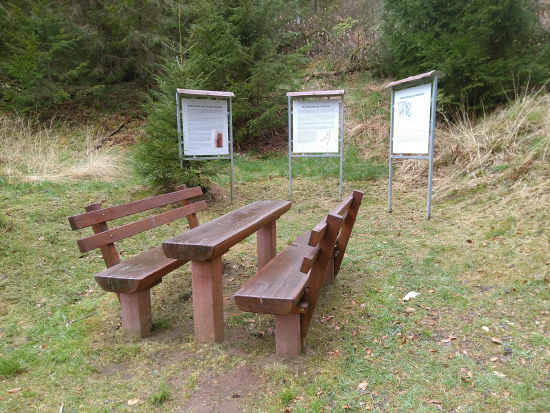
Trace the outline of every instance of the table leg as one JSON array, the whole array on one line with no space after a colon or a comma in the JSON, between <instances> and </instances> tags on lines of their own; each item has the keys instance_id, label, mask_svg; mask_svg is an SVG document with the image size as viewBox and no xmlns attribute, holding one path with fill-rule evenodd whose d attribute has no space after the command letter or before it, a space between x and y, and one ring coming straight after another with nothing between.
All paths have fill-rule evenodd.
<instances>
[{"instance_id":1,"label":"table leg","mask_svg":"<svg viewBox=\"0 0 550 413\"><path fill-rule=\"evenodd\" d=\"M261 228L257 232L257 255L258 271L262 269L268 262L276 256L276 221L272 221L272 222Z\"/></svg>"},{"instance_id":2,"label":"table leg","mask_svg":"<svg viewBox=\"0 0 550 413\"><path fill-rule=\"evenodd\" d=\"M191 261L194 320L195 342L200 343L207 343L222 342L224 339L223 295L222 288L222 263L221 256L211 261Z\"/></svg>"}]
</instances>

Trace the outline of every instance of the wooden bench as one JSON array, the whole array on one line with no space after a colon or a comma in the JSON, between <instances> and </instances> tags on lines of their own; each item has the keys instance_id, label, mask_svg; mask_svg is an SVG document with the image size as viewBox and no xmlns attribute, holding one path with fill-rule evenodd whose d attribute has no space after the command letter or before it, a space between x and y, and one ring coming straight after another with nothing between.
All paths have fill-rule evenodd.
<instances>
[{"instance_id":1,"label":"wooden bench","mask_svg":"<svg viewBox=\"0 0 550 413\"><path fill-rule=\"evenodd\" d=\"M234 297L237 306L243 311L266 314L273 314L275 317L276 355L290 357L300 355L305 344L305 340L322 284L330 283L339 272L341 265L363 195L361 191L354 191L322 220L313 230L302 234L241 287Z\"/></svg>"},{"instance_id":2,"label":"wooden bench","mask_svg":"<svg viewBox=\"0 0 550 413\"><path fill-rule=\"evenodd\" d=\"M276 254L276 220L291 208L291 201L258 201L233 211L198 227L163 242L162 247L167 257L182 260L191 260L195 341L199 343L207 343L222 342L224 338L224 326L222 280L222 257L229 249L253 234L257 232L257 261L259 270L265 266Z\"/></svg>"},{"instance_id":3,"label":"wooden bench","mask_svg":"<svg viewBox=\"0 0 550 413\"><path fill-rule=\"evenodd\" d=\"M186 188L183 184L175 192L108 208L102 209L97 202L85 207L86 213L69 217L71 228L75 230L91 226L95 235L76 241L82 254L100 247L107 269L95 275L96 281L104 290L117 293L121 308L123 335L144 337L149 334L152 324L150 289L161 282L163 276L185 264L187 261L166 258L160 246L121 262L116 249L114 242L121 240L180 218L186 217L191 228L196 228L199 224L196 212L208 208L205 201L190 203L189 199L203 194L201 187ZM170 204L176 202L181 203L181 207L113 229L108 229L107 222L120 218Z\"/></svg>"}]
</instances>

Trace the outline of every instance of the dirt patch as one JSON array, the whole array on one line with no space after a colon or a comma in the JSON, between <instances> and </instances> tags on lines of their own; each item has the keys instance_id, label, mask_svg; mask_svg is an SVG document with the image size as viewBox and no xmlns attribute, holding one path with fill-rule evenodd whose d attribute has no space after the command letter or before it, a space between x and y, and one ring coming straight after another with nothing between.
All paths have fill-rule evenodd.
<instances>
[{"instance_id":1,"label":"dirt patch","mask_svg":"<svg viewBox=\"0 0 550 413\"><path fill-rule=\"evenodd\" d=\"M246 366L237 368L227 373L217 376L203 376L198 384L198 388L185 405L182 411L192 411L196 413L212 413L216 412L231 413L240 413L243 411L242 404L257 392L259 385L259 380L253 370Z\"/></svg>"}]
</instances>

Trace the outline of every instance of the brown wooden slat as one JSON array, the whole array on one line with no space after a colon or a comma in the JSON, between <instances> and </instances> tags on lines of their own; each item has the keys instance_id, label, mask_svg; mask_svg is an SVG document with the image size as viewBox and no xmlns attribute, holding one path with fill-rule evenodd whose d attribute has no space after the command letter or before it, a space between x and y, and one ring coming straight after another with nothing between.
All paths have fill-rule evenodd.
<instances>
[{"instance_id":1,"label":"brown wooden slat","mask_svg":"<svg viewBox=\"0 0 550 413\"><path fill-rule=\"evenodd\" d=\"M316 247L321 241L325 234L327 227L326 221L323 219L320 223L315 226L311 232L310 238L308 244L312 247Z\"/></svg>"},{"instance_id":2,"label":"brown wooden slat","mask_svg":"<svg viewBox=\"0 0 550 413\"><path fill-rule=\"evenodd\" d=\"M258 201L233 211L207 223L163 242L163 250L168 258L196 261L206 261L214 259L226 252L232 247L268 224L276 220L283 214L291 208L291 201Z\"/></svg>"},{"instance_id":3,"label":"brown wooden slat","mask_svg":"<svg viewBox=\"0 0 550 413\"><path fill-rule=\"evenodd\" d=\"M312 96L330 96L341 95L345 93L345 91L343 90L327 90L325 91L313 91L293 92L289 92L288 91L287 96L291 97Z\"/></svg>"},{"instance_id":4,"label":"brown wooden slat","mask_svg":"<svg viewBox=\"0 0 550 413\"><path fill-rule=\"evenodd\" d=\"M305 290L302 300L309 303L310 307L308 313L301 316L302 338L306 337L307 333L320 291L335 244L343 217L338 215L328 214L326 219L327 229L325 235L319 244L321 252L314 266L310 272L310 275L307 286L309 287Z\"/></svg>"},{"instance_id":5,"label":"brown wooden slat","mask_svg":"<svg viewBox=\"0 0 550 413\"><path fill-rule=\"evenodd\" d=\"M334 271L335 277L339 272L342 262L353 227L357 217L358 212L363 196L363 192L355 190L352 195L354 200L351 206L348 211L348 217L341 231L337 242L336 247L340 252L339 256L334 258Z\"/></svg>"},{"instance_id":6,"label":"brown wooden slat","mask_svg":"<svg viewBox=\"0 0 550 413\"><path fill-rule=\"evenodd\" d=\"M191 229L196 228L199 224L198 218L195 212L191 214L186 216L186 218ZM189 199L185 199L180 201L182 206L186 206L190 204L190 203ZM186 185L184 184L175 188L179 191L187 189Z\"/></svg>"},{"instance_id":7,"label":"brown wooden slat","mask_svg":"<svg viewBox=\"0 0 550 413\"><path fill-rule=\"evenodd\" d=\"M200 201L195 203L142 220L94 235L77 241L80 251L84 253L99 247L131 236L186 216L192 213L207 208L206 201Z\"/></svg>"},{"instance_id":8,"label":"brown wooden slat","mask_svg":"<svg viewBox=\"0 0 550 413\"><path fill-rule=\"evenodd\" d=\"M310 249L310 250L306 255L303 260L301 265L300 272L307 274L311 269L315 263L318 257L320 252L320 248L318 247L314 247Z\"/></svg>"},{"instance_id":9,"label":"brown wooden slat","mask_svg":"<svg viewBox=\"0 0 550 413\"><path fill-rule=\"evenodd\" d=\"M183 95L192 95L203 96L226 97L235 97L234 92L216 91L201 90L187 89L181 89L177 88L177 93Z\"/></svg>"},{"instance_id":10,"label":"brown wooden slat","mask_svg":"<svg viewBox=\"0 0 550 413\"><path fill-rule=\"evenodd\" d=\"M343 215L349 208L353 201L353 196L349 195L337 206L331 211L328 213L335 215Z\"/></svg>"},{"instance_id":11,"label":"brown wooden slat","mask_svg":"<svg viewBox=\"0 0 550 413\"><path fill-rule=\"evenodd\" d=\"M327 228L326 223L326 217L311 231L310 241L309 239L309 245L313 247L317 246L321 241L325 234ZM349 208L353 200L352 194L344 199L341 203L330 212L330 214L337 215L344 215Z\"/></svg>"},{"instance_id":12,"label":"brown wooden slat","mask_svg":"<svg viewBox=\"0 0 550 413\"><path fill-rule=\"evenodd\" d=\"M69 217L68 219L73 230L84 228L99 223L109 221L172 203L197 196L202 195L202 190L199 186L179 191L125 204Z\"/></svg>"},{"instance_id":13,"label":"brown wooden slat","mask_svg":"<svg viewBox=\"0 0 550 413\"><path fill-rule=\"evenodd\" d=\"M114 243L110 243L101 247L100 247L102 254L104 260L107 268L109 268L121 262ZM109 230L107 223L103 222L96 224L92 225L92 229L95 234L101 233ZM101 208L99 203L95 203L85 207L86 211L89 212L97 210Z\"/></svg>"},{"instance_id":14,"label":"brown wooden slat","mask_svg":"<svg viewBox=\"0 0 550 413\"><path fill-rule=\"evenodd\" d=\"M267 314L284 315L288 314L295 308L303 294L305 288L308 281L309 275L300 272L300 267L303 257L310 249L307 243L309 236L309 231L299 237L243 285L237 292L234 297L237 306L244 311Z\"/></svg>"},{"instance_id":15,"label":"brown wooden slat","mask_svg":"<svg viewBox=\"0 0 550 413\"><path fill-rule=\"evenodd\" d=\"M185 264L187 261L174 260L166 258L162 250L161 245L155 248L140 254L101 272L95 275L95 279L104 290L112 292L130 294L150 288L161 280L163 276Z\"/></svg>"}]
</instances>

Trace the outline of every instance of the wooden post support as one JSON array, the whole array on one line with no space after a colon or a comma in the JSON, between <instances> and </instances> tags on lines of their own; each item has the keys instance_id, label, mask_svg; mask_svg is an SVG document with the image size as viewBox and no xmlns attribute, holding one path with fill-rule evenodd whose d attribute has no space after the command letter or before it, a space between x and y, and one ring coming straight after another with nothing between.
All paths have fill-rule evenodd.
<instances>
[{"instance_id":1,"label":"wooden post support","mask_svg":"<svg viewBox=\"0 0 550 413\"><path fill-rule=\"evenodd\" d=\"M257 254L258 272L272 259L276 256L276 220L275 220L261 228L257 232Z\"/></svg>"},{"instance_id":2,"label":"wooden post support","mask_svg":"<svg viewBox=\"0 0 550 413\"><path fill-rule=\"evenodd\" d=\"M150 332L152 325L151 303L150 296L150 289L130 294L120 293L119 298L121 309L123 333L125 337L146 337Z\"/></svg>"},{"instance_id":3,"label":"wooden post support","mask_svg":"<svg viewBox=\"0 0 550 413\"><path fill-rule=\"evenodd\" d=\"M120 259L116 250L114 243L110 243L100 247L103 257L107 267L108 268L120 263ZM106 231L109 229L106 222L102 222L97 224L92 225L93 232L96 234ZM100 203L95 203L85 207L86 212L90 212L95 211L101 209Z\"/></svg>"},{"instance_id":4,"label":"wooden post support","mask_svg":"<svg viewBox=\"0 0 550 413\"><path fill-rule=\"evenodd\" d=\"M302 343L300 327L300 314L294 313L290 313L283 316L279 315L275 315L276 347L276 352L277 356L288 357L295 357L301 355Z\"/></svg>"},{"instance_id":5,"label":"wooden post support","mask_svg":"<svg viewBox=\"0 0 550 413\"><path fill-rule=\"evenodd\" d=\"M195 228L200 225L199 224L198 218L195 212L186 216L189 225L191 229ZM180 201L182 206L186 206L190 204L190 203L189 199L183 199L185 200ZM187 189L187 187L184 183L183 185L181 185L176 188L178 191L181 190Z\"/></svg>"},{"instance_id":6,"label":"wooden post support","mask_svg":"<svg viewBox=\"0 0 550 413\"><path fill-rule=\"evenodd\" d=\"M223 295L222 288L222 261L221 256L210 261L191 261L194 320L195 342L200 343L207 343L222 342L224 338Z\"/></svg>"},{"instance_id":7,"label":"wooden post support","mask_svg":"<svg viewBox=\"0 0 550 413\"><path fill-rule=\"evenodd\" d=\"M327 267L323 282L324 287L326 285L331 285L334 281L334 257L331 257Z\"/></svg>"}]
</instances>

